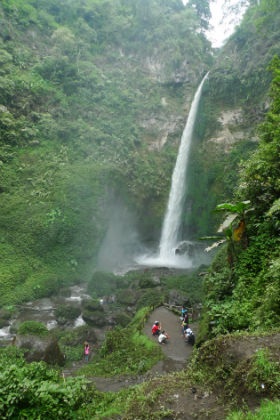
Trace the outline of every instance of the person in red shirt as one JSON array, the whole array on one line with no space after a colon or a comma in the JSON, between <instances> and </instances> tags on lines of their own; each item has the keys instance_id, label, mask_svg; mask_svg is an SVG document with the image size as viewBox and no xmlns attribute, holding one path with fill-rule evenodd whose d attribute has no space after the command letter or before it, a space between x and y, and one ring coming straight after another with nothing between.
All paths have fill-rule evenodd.
<instances>
[{"instance_id":1,"label":"person in red shirt","mask_svg":"<svg viewBox=\"0 0 280 420\"><path fill-rule=\"evenodd\" d=\"M155 321L155 322L152 328L152 332L153 336L159 335L160 334L161 326L159 322L160 321Z\"/></svg>"}]
</instances>

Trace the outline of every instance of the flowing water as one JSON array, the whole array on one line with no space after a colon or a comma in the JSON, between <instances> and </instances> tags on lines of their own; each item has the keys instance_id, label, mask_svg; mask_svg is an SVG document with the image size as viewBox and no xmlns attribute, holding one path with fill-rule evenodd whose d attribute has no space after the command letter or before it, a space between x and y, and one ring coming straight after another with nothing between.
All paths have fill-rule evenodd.
<instances>
[{"instance_id":1,"label":"flowing water","mask_svg":"<svg viewBox=\"0 0 280 420\"><path fill-rule=\"evenodd\" d=\"M80 284L68 288L68 296L59 295L48 298L44 298L38 299L32 302L27 302L19 308L19 312L15 318L7 322L8 325L0 329L0 346L8 344L15 335L14 327L18 327L21 322L28 321L39 321L46 325L47 329L50 330L57 327L58 325L55 314L55 309L61 305L68 305L70 304L77 307L81 307L83 301L90 300L91 298L86 292L86 284ZM85 325L85 321L83 319L81 314L72 323L68 328L76 328L80 326Z\"/></svg>"},{"instance_id":2,"label":"flowing water","mask_svg":"<svg viewBox=\"0 0 280 420\"><path fill-rule=\"evenodd\" d=\"M207 73L200 84L195 94L181 140L176 162L172 176L171 186L167 208L163 224L158 254L154 256L143 256L137 259L137 262L142 265L175 267L188 268L193 267L193 259L187 254L182 255L176 252L178 245L178 235L181 224L181 220L184 201L184 196L186 189L186 176L188 165L190 149L193 131L197 113L200 98L203 86L208 74Z\"/></svg>"}]
</instances>

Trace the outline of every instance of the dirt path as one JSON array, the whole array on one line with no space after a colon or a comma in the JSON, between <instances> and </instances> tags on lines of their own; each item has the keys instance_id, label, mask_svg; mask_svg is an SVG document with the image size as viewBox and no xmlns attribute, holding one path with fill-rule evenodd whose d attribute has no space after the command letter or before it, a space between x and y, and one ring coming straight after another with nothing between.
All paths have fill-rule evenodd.
<instances>
[{"instance_id":1,"label":"dirt path","mask_svg":"<svg viewBox=\"0 0 280 420\"><path fill-rule=\"evenodd\" d=\"M157 337L153 337L151 333L153 324L157 320L161 322L162 328L167 332L170 337L166 345L161 345L162 349L166 356L176 362L185 362L190 356L192 352L192 347L184 342L182 335L181 326L180 328L181 323L179 317L164 307L160 307L154 310L148 319L143 331L147 336L151 338L155 341L157 341ZM196 325L191 325L191 327L196 334Z\"/></svg>"},{"instance_id":2,"label":"dirt path","mask_svg":"<svg viewBox=\"0 0 280 420\"><path fill-rule=\"evenodd\" d=\"M170 338L167 344L159 345L166 356L166 358L160 361L148 372L143 375L133 376L116 376L107 378L103 377L97 377L89 378L95 383L98 390L105 392L117 392L122 388L138 384L146 381L156 376L170 373L174 371L179 371L183 369L192 352L192 346L191 346L184 342L181 332L181 329L179 317L164 307L159 307L153 311L148 319L144 328L143 333L156 342L158 342L158 338L151 335L152 326L155 320L159 320L162 324L162 328L168 332ZM197 325L192 323L191 327L195 335L197 331Z\"/></svg>"}]
</instances>

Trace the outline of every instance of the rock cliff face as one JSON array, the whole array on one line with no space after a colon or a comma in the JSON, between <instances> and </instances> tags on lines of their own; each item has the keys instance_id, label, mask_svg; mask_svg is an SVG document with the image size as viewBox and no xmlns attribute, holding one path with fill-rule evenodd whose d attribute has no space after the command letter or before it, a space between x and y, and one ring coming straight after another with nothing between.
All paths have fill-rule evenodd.
<instances>
[{"instance_id":1,"label":"rock cliff face","mask_svg":"<svg viewBox=\"0 0 280 420\"><path fill-rule=\"evenodd\" d=\"M148 144L148 148L151 152L155 151L156 152L161 150L165 145L169 137L176 137L176 143L178 143L180 138L180 132L182 132L184 124L184 120L183 116L182 116L172 114L164 118L164 116L160 117L159 115L153 117L147 120L140 121L141 128L142 126L145 131L145 140ZM167 107L168 105L164 97L161 102Z\"/></svg>"},{"instance_id":2,"label":"rock cliff face","mask_svg":"<svg viewBox=\"0 0 280 420\"><path fill-rule=\"evenodd\" d=\"M30 362L34 362L44 361L49 364L62 366L65 361L64 356L62 353L56 340L52 336L42 338L34 335L17 335L13 341L13 345L14 345L25 350L25 357L26 361Z\"/></svg>"},{"instance_id":3,"label":"rock cliff face","mask_svg":"<svg viewBox=\"0 0 280 420\"><path fill-rule=\"evenodd\" d=\"M168 70L168 60L160 54L155 53L154 55L145 57L143 61L143 66L146 71L150 74L153 79L162 84L169 83L178 84L189 83L193 83L193 80L196 80L198 75L196 75L192 68L191 64L191 60L186 59L181 63L179 67L172 71Z\"/></svg>"},{"instance_id":4,"label":"rock cliff face","mask_svg":"<svg viewBox=\"0 0 280 420\"><path fill-rule=\"evenodd\" d=\"M194 237L214 234L216 227L213 216L208 216L218 203L233 200L235 186L238 181L239 162L248 158L250 154L258 145L258 137L257 128L264 120L270 104L269 95L269 87L272 76L268 69L270 63L275 53L279 51L279 15L276 5L273 1L269 7L266 2L261 6L253 2L247 12L242 23L219 53L210 71L208 83L205 87L198 116L191 160L191 170L189 174L189 183L186 194L186 207L184 225L184 233L191 233ZM274 6L275 14L270 13L270 8Z\"/></svg>"},{"instance_id":5,"label":"rock cliff face","mask_svg":"<svg viewBox=\"0 0 280 420\"><path fill-rule=\"evenodd\" d=\"M241 108L236 108L238 109L226 110L221 112L217 119L219 127L216 131L215 135L206 141L216 145L217 149L224 152L228 154L238 142L247 139L251 141L256 141L259 139L255 136L250 136L251 127L246 126L243 117L243 112Z\"/></svg>"}]
</instances>

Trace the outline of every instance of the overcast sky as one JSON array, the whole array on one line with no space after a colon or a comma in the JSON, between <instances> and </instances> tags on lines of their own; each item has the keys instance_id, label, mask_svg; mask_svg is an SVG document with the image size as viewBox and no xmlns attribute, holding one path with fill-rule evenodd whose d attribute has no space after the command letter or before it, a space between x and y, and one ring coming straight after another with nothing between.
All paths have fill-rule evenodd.
<instances>
[{"instance_id":1,"label":"overcast sky","mask_svg":"<svg viewBox=\"0 0 280 420\"><path fill-rule=\"evenodd\" d=\"M241 21L245 8L241 12L237 14L232 12L232 10L230 14L228 10L229 5L232 6L237 5L241 0L233 0L227 1L227 6L225 6L225 0L215 0L210 3L212 17L210 21L210 25L211 29L205 33L206 35L211 42L213 47L221 47L226 39L232 34L236 25ZM182 0L185 5L189 0Z\"/></svg>"}]
</instances>

